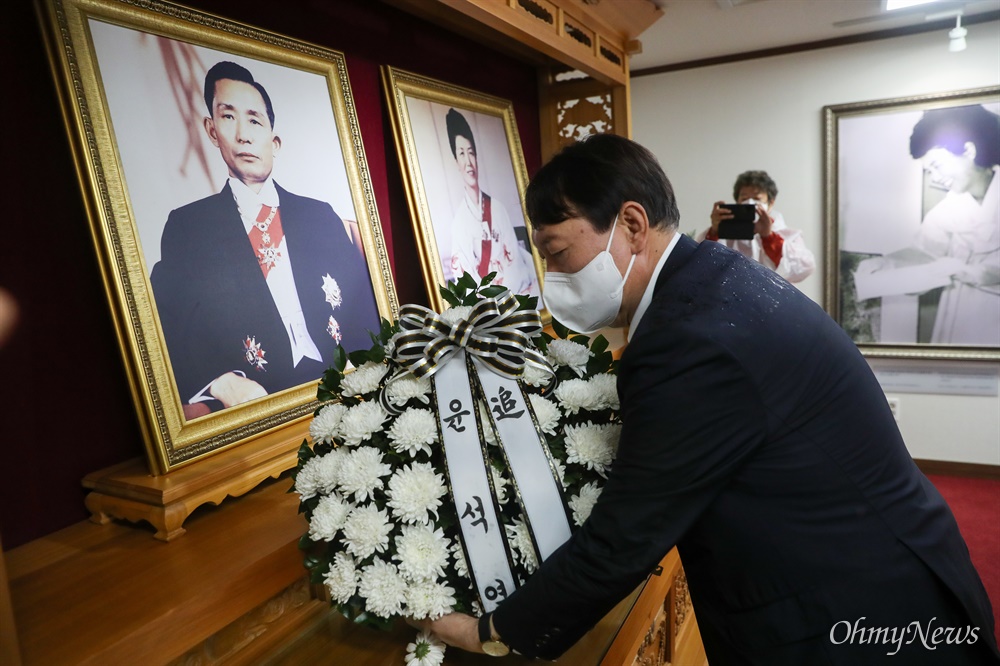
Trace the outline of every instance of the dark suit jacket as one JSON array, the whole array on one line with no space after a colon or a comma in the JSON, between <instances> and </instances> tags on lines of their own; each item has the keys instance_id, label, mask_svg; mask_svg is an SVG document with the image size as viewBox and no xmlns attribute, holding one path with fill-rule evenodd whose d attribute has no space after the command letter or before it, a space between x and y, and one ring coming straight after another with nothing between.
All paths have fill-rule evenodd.
<instances>
[{"instance_id":1,"label":"dark suit jacket","mask_svg":"<svg viewBox=\"0 0 1000 666\"><path fill-rule=\"evenodd\" d=\"M844 642L844 624L830 636L836 622L849 621L852 628L906 627L918 620L923 631L940 627L979 627L973 650L986 660L994 646L990 604L948 506L909 457L880 387L855 345L821 308L771 271L716 242L697 243L683 236L663 267L651 302L622 358L618 382L623 421L620 448L606 486L588 521L518 590L499 606L493 620L502 638L522 653L552 658L562 653L640 582L674 545L678 545L711 666L730 664L860 664L885 661L895 645ZM952 644L928 651L917 641L901 647L895 663L976 663Z\"/></svg>"},{"instance_id":2,"label":"dark suit jacket","mask_svg":"<svg viewBox=\"0 0 1000 666\"><path fill-rule=\"evenodd\" d=\"M160 261L152 268L151 281L172 367L182 401L187 401L215 378L229 371L241 371L272 393L318 379L331 362L336 342L326 330L331 316L340 324L343 344L348 351L371 347L367 330L378 331L380 321L367 266L346 232L341 220L327 203L291 194L278 186L280 213L297 292L310 335L323 357L323 364L306 358L293 368L291 346L227 182L221 192L172 211L162 233ZM257 370L245 357L244 339L253 337L265 352L265 370ZM342 293L342 304L333 310L323 291L323 277L328 274L337 281Z\"/></svg>"}]
</instances>

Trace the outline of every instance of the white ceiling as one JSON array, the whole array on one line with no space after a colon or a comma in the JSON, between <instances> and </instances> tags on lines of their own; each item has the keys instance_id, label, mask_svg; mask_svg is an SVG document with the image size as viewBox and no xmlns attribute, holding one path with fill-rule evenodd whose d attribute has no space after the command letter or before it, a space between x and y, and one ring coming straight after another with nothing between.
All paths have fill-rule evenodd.
<instances>
[{"instance_id":1,"label":"white ceiling","mask_svg":"<svg viewBox=\"0 0 1000 666\"><path fill-rule=\"evenodd\" d=\"M665 65L870 33L927 24L929 16L959 9L967 16L1000 10L1000 0L940 1L917 7L885 13L882 9L885 0L651 0L665 12L660 19L639 36L643 51L631 57L630 66L632 71Z\"/></svg>"}]
</instances>

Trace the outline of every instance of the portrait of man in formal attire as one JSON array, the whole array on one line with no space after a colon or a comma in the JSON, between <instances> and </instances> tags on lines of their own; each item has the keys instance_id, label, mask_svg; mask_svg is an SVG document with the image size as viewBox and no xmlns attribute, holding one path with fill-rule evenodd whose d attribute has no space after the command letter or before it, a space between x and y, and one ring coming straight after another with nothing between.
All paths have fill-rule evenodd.
<instances>
[{"instance_id":1,"label":"portrait of man in formal attire","mask_svg":"<svg viewBox=\"0 0 1000 666\"><path fill-rule=\"evenodd\" d=\"M224 60L212 66L205 76L204 94L207 113L201 125L228 168L228 177L220 192L171 211L162 234L160 259L152 268L151 281L174 374L186 414L193 416L232 406L317 379L332 362L334 349L341 344L351 351L369 345L368 330L378 330L379 316L364 260L340 217L328 203L290 193L271 176L283 143L275 130L275 109L267 92L246 67Z\"/></svg>"},{"instance_id":2,"label":"portrait of man in formal attire","mask_svg":"<svg viewBox=\"0 0 1000 666\"><path fill-rule=\"evenodd\" d=\"M326 75L97 21L90 23L142 260L163 350L185 421L318 381L339 344L349 351L370 346L368 331L380 328L379 302L369 263L376 248L364 248L360 229L367 212L357 208L336 109Z\"/></svg>"}]
</instances>

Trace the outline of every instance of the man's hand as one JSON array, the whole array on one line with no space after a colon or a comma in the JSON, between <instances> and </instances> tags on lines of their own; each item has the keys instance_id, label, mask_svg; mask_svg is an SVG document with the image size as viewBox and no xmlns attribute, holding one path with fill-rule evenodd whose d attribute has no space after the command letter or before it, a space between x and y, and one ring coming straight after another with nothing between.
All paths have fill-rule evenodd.
<instances>
[{"instance_id":1,"label":"man's hand","mask_svg":"<svg viewBox=\"0 0 1000 666\"><path fill-rule=\"evenodd\" d=\"M416 628L429 630L448 645L470 652L483 654L478 632L478 622L477 618L461 613L452 613L432 621L428 619L420 620L406 620L410 625Z\"/></svg>"},{"instance_id":2,"label":"man's hand","mask_svg":"<svg viewBox=\"0 0 1000 666\"><path fill-rule=\"evenodd\" d=\"M221 402L226 408L268 395L266 390L258 383L233 372L229 372L217 378L208 389L212 396Z\"/></svg>"},{"instance_id":3,"label":"man's hand","mask_svg":"<svg viewBox=\"0 0 1000 666\"><path fill-rule=\"evenodd\" d=\"M732 211L721 206L726 202L722 201L718 201L714 203L710 218L711 220L711 233L717 235L720 222L725 220L732 219L734 215Z\"/></svg>"}]
</instances>

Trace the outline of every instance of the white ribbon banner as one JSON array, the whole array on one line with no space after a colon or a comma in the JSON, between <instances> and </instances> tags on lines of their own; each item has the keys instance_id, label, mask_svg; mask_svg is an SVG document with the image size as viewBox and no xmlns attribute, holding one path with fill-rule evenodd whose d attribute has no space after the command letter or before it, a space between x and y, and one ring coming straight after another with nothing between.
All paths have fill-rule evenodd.
<instances>
[{"instance_id":1,"label":"white ribbon banner","mask_svg":"<svg viewBox=\"0 0 1000 666\"><path fill-rule=\"evenodd\" d=\"M515 587L505 536L499 519L477 426L477 407L472 395L464 351L458 351L433 376L444 449L453 498L457 511L469 569L486 613L492 611Z\"/></svg>"},{"instance_id":2,"label":"white ribbon banner","mask_svg":"<svg viewBox=\"0 0 1000 666\"><path fill-rule=\"evenodd\" d=\"M528 399L517 382L526 363L553 372L544 357L530 346L530 338L542 330L536 310L518 310L516 297L507 290L495 299L486 299L474 305L467 319L451 323L424 306L406 305L400 309L400 332L394 338L393 358L415 377L432 376L447 468L469 570L485 610L492 611L515 587L510 551L493 488L485 442L480 439L480 427L493 427L514 482L515 494L524 513L538 561L544 560L570 537L569 517L555 466L538 428ZM480 423L478 399L485 399L491 422ZM476 376L475 393L469 377ZM389 412L394 408L382 400Z\"/></svg>"},{"instance_id":3,"label":"white ribbon banner","mask_svg":"<svg viewBox=\"0 0 1000 666\"><path fill-rule=\"evenodd\" d=\"M572 536L556 470L532 418L529 401L517 382L492 372L481 362L473 357L482 391L517 490L540 560L543 561Z\"/></svg>"}]
</instances>

